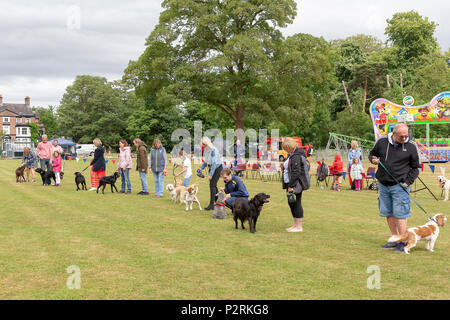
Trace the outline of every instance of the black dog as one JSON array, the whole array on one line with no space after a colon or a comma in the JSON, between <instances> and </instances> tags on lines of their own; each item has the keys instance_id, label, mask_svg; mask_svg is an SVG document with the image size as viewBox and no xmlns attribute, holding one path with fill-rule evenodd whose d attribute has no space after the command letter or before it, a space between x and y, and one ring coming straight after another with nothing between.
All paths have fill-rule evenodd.
<instances>
[{"instance_id":1,"label":"black dog","mask_svg":"<svg viewBox=\"0 0 450 320\"><path fill-rule=\"evenodd\" d=\"M250 200L243 198L239 198L234 201L233 206L233 216L235 223L235 228L238 229L238 218L241 222L242 229L245 229L244 225L244 221L247 220L249 221L250 231L252 233L256 232L256 223L262 209L264 203L270 202L270 196L264 193L260 193Z\"/></svg>"},{"instance_id":2,"label":"black dog","mask_svg":"<svg viewBox=\"0 0 450 320\"><path fill-rule=\"evenodd\" d=\"M17 168L15 172L16 174L16 183L23 182L27 181L26 180L24 176L24 172L26 167L26 164L23 164L21 167Z\"/></svg>"},{"instance_id":3,"label":"black dog","mask_svg":"<svg viewBox=\"0 0 450 320\"><path fill-rule=\"evenodd\" d=\"M85 178L81 173L82 172L75 172L75 182L77 186L77 191L80 190L79 185L80 183L82 186L81 190L87 190L87 188Z\"/></svg>"},{"instance_id":4,"label":"black dog","mask_svg":"<svg viewBox=\"0 0 450 320\"><path fill-rule=\"evenodd\" d=\"M99 189L99 188L103 186L102 192L104 195L104 190L107 184L110 184L111 186L111 192L114 193L113 188L118 192L117 187L116 189L115 183L118 177L119 177L119 173L116 171L113 175L100 178L99 183L99 185L97 189L97 194Z\"/></svg>"},{"instance_id":5,"label":"black dog","mask_svg":"<svg viewBox=\"0 0 450 320\"><path fill-rule=\"evenodd\" d=\"M52 184L51 183L51 179L53 179L56 185L56 179L55 175L53 171L45 171L40 168L37 168L35 171L40 174L43 182L43 186ZM64 172L61 172L60 174L60 178L62 181L64 174ZM47 184L46 181L50 181L50 184Z\"/></svg>"}]
</instances>

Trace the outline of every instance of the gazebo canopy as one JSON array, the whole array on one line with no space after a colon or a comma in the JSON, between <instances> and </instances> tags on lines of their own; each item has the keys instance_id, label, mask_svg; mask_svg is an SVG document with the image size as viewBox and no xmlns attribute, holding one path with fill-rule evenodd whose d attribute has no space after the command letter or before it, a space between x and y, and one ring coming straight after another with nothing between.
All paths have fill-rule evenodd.
<instances>
[{"instance_id":1,"label":"gazebo canopy","mask_svg":"<svg viewBox=\"0 0 450 320\"><path fill-rule=\"evenodd\" d=\"M77 144L72 141L64 138L57 138L56 140L58 141L58 145L63 146L74 146ZM48 141L53 144L53 140Z\"/></svg>"}]
</instances>

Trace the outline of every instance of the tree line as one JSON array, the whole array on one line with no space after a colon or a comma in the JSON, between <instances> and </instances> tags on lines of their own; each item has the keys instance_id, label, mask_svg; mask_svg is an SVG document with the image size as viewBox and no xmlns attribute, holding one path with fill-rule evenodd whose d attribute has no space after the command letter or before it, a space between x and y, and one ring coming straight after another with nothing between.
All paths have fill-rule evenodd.
<instances>
[{"instance_id":1,"label":"tree line","mask_svg":"<svg viewBox=\"0 0 450 320\"><path fill-rule=\"evenodd\" d=\"M119 139L139 137L148 143L156 136L167 146L171 147L170 135L175 128L183 128L193 131L193 121L202 120L204 129L215 128L224 131L228 128L280 129L280 135L301 137L318 148L326 146L329 131L374 140L373 131L368 108L374 99L384 97L400 105L405 94L414 96L417 105L427 103L437 94L450 89L450 51L443 52L434 36L437 24L415 11L396 13L386 21L386 43L369 35L359 34L331 41L301 33L286 37L282 36L281 29L293 22L297 11L295 0L204 1L185 1L165 0L158 23L147 39L145 50L136 61L130 61L120 81L109 81L105 78L86 75L77 76L72 85L67 88L58 107L37 108L49 136L67 136L79 143L90 143L94 137L100 136L106 145L116 146ZM432 136L450 137L450 125L432 126ZM425 136L424 127L415 128L416 136Z\"/></svg>"}]
</instances>

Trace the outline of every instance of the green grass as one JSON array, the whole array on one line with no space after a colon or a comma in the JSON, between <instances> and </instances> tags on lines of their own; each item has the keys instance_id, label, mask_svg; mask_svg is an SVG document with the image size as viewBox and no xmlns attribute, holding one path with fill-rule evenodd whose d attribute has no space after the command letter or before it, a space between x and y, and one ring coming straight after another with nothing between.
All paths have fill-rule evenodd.
<instances>
[{"instance_id":1,"label":"green grass","mask_svg":"<svg viewBox=\"0 0 450 320\"><path fill-rule=\"evenodd\" d=\"M92 192L76 191L73 173L85 167L83 162L67 161L62 188L42 187L38 176L37 183L15 183L14 169L19 166L19 160L1 160L0 165L0 191L2 202L0 209L0 299L450 299L449 288L450 235L446 228L442 228L434 253L426 252L423 241L407 255L395 253L378 248L390 236L385 220L377 215L377 192L371 191L356 193L348 190L338 193L314 187L304 194L304 233L286 233L285 228L291 226L292 220L285 196L278 182L246 181L249 193L268 192L273 201L263 209L255 234L250 234L248 230L235 230L232 219L213 220L210 212L195 210L186 214L183 206L173 204L166 193L163 199L136 196L140 188L137 172L131 172L133 195L111 194L108 187L103 195ZM417 194L417 200L431 213L440 212L449 213L450 202L436 202L425 191ZM81 290L68 290L66 267L76 264L81 270ZM369 290L365 284L369 275L365 272L371 264L381 268L381 290ZM422 177L436 194L440 195L436 179L440 169L433 176L426 165ZM425 216L414 204L409 226L421 225L427 221ZM205 207L209 194L207 181L203 179L200 183L200 200ZM154 191L153 178L148 175L150 191ZM110 175L114 169L110 160L107 171Z\"/></svg>"}]
</instances>

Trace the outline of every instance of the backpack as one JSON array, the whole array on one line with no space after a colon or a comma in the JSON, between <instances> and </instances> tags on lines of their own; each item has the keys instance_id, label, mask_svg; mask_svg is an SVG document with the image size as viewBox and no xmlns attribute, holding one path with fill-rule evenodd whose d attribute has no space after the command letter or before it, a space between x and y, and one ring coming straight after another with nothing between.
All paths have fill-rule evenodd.
<instances>
[{"instance_id":1,"label":"backpack","mask_svg":"<svg viewBox=\"0 0 450 320\"><path fill-rule=\"evenodd\" d=\"M301 159L302 165L304 169L305 173L305 180L302 182L306 184L307 185L302 185L303 190L308 190L310 187L310 176L309 171L310 169L310 165L306 157L302 156L300 157Z\"/></svg>"},{"instance_id":2,"label":"backpack","mask_svg":"<svg viewBox=\"0 0 450 320\"><path fill-rule=\"evenodd\" d=\"M328 168L324 161L322 159L322 163L319 168L318 176L317 178L319 182L323 181L327 178L328 174Z\"/></svg>"}]
</instances>

